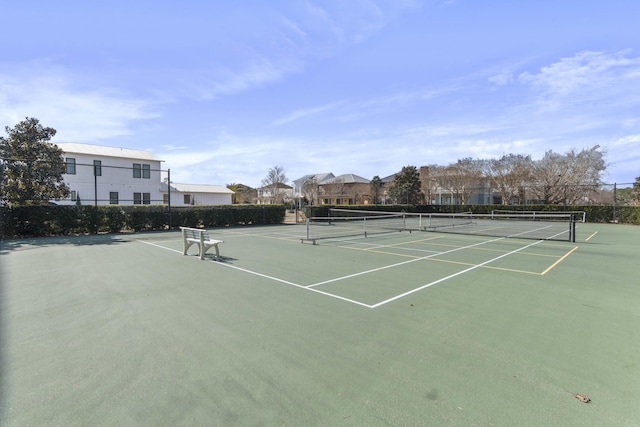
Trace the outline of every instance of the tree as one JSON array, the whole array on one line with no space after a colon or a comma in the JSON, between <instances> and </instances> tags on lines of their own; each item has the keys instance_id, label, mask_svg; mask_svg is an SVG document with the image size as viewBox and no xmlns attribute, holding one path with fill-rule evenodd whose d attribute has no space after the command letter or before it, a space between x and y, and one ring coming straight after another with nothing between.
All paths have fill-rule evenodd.
<instances>
[{"instance_id":1,"label":"tree","mask_svg":"<svg viewBox=\"0 0 640 427\"><path fill-rule=\"evenodd\" d=\"M521 205L525 200L524 185L530 181L531 174L533 163L530 156L508 154L496 159L489 160L487 164L487 170L492 186L500 193L503 205L510 204L515 198Z\"/></svg>"},{"instance_id":2,"label":"tree","mask_svg":"<svg viewBox=\"0 0 640 427\"><path fill-rule=\"evenodd\" d=\"M47 204L50 199L67 197L70 193L69 187L64 183L63 178L65 167L62 150L48 141L57 133L55 129L41 126L38 119L28 117L13 128L5 127L8 137L0 137L0 159L2 175L0 182L3 200L10 204Z\"/></svg>"},{"instance_id":3,"label":"tree","mask_svg":"<svg viewBox=\"0 0 640 427\"><path fill-rule=\"evenodd\" d=\"M374 176L370 182L372 198L372 202L376 205L380 203L380 201L379 192L381 188L383 183L381 179L377 174L376 176Z\"/></svg>"},{"instance_id":4,"label":"tree","mask_svg":"<svg viewBox=\"0 0 640 427\"><path fill-rule=\"evenodd\" d=\"M269 170L267 176L262 181L263 188L267 189L273 204L280 204L284 203L286 184L288 180L285 174L283 166L275 166Z\"/></svg>"},{"instance_id":5,"label":"tree","mask_svg":"<svg viewBox=\"0 0 640 427\"><path fill-rule=\"evenodd\" d=\"M319 184L317 178L311 178L306 180L302 183L302 187L301 189L303 198L307 200L308 203L315 204L319 204Z\"/></svg>"},{"instance_id":6,"label":"tree","mask_svg":"<svg viewBox=\"0 0 640 427\"><path fill-rule=\"evenodd\" d=\"M404 166L400 172L395 175L393 182L389 190L390 197L398 204L419 204L423 202L424 196L421 190L421 184L418 169L414 166Z\"/></svg>"},{"instance_id":7,"label":"tree","mask_svg":"<svg viewBox=\"0 0 640 427\"><path fill-rule=\"evenodd\" d=\"M481 160L475 160L471 158L465 158L459 160L455 163L448 166L445 170L452 193L456 195L456 204L467 204L472 195L483 190L482 187L483 170L485 162Z\"/></svg>"},{"instance_id":8,"label":"tree","mask_svg":"<svg viewBox=\"0 0 640 427\"><path fill-rule=\"evenodd\" d=\"M243 184L232 183L227 185L226 187L235 192L232 198L233 204L251 203L252 200L256 198L257 194L256 190L250 187Z\"/></svg>"},{"instance_id":9,"label":"tree","mask_svg":"<svg viewBox=\"0 0 640 427\"><path fill-rule=\"evenodd\" d=\"M537 197L545 204L573 204L579 201L584 201L588 199L590 193L597 191L601 184L600 174L606 169L603 152L599 151L600 147L596 145L590 149L585 149L579 152L572 150L564 155L555 153L551 150L547 151L542 159L534 163L532 178L533 182L533 190Z\"/></svg>"},{"instance_id":10,"label":"tree","mask_svg":"<svg viewBox=\"0 0 640 427\"><path fill-rule=\"evenodd\" d=\"M640 202L640 177L636 177L634 182L633 185L631 193L631 202L635 205L639 204Z\"/></svg>"},{"instance_id":11,"label":"tree","mask_svg":"<svg viewBox=\"0 0 640 427\"><path fill-rule=\"evenodd\" d=\"M344 179L337 177L330 180L324 181L322 188L322 193L323 199L327 200L331 204L341 204L342 202L338 203L337 199L341 199L344 194L345 190L345 184Z\"/></svg>"}]
</instances>

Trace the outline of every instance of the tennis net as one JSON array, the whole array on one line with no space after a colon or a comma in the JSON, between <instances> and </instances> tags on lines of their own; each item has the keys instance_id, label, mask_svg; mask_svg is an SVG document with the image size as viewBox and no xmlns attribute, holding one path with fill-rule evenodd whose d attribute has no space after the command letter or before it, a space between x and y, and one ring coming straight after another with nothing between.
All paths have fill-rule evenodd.
<instances>
[{"instance_id":1,"label":"tennis net","mask_svg":"<svg viewBox=\"0 0 640 427\"><path fill-rule=\"evenodd\" d=\"M537 216L544 215L542 216L549 215L553 216L558 215L571 215L576 222L586 222L586 211L557 211L549 212L545 211L523 210L517 210L495 209L497 210L492 210L492 214L499 215L529 215L535 218Z\"/></svg>"},{"instance_id":2,"label":"tennis net","mask_svg":"<svg viewBox=\"0 0 640 427\"><path fill-rule=\"evenodd\" d=\"M312 217L307 219L306 226L306 239L302 240L310 241L315 244L316 240L355 237L362 236L367 237L376 234L395 232L407 230L405 214L381 213L375 213L369 212L369 215L352 215L320 217Z\"/></svg>"},{"instance_id":3,"label":"tennis net","mask_svg":"<svg viewBox=\"0 0 640 427\"><path fill-rule=\"evenodd\" d=\"M572 213L553 213L536 211L507 213L494 211L490 214L460 213L401 213L343 209L334 208L329 210L329 216L308 218L306 226L306 238L301 240L315 242L322 239L337 239L353 237L368 237L376 234L403 231L416 231L448 233L541 240L575 241L575 219Z\"/></svg>"}]
</instances>

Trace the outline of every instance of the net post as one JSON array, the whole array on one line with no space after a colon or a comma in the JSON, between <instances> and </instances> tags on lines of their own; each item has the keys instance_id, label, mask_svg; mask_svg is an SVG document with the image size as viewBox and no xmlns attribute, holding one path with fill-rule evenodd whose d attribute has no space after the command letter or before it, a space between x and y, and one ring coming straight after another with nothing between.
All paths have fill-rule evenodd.
<instances>
[{"instance_id":1,"label":"net post","mask_svg":"<svg viewBox=\"0 0 640 427\"><path fill-rule=\"evenodd\" d=\"M575 243L576 239L576 222L572 214L570 221L570 234L569 232L571 242Z\"/></svg>"}]
</instances>

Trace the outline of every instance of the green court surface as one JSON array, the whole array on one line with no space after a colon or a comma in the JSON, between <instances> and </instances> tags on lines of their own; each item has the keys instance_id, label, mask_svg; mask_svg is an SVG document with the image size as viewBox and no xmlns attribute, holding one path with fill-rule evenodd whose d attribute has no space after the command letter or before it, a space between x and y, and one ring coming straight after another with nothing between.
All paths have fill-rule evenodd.
<instances>
[{"instance_id":1,"label":"green court surface","mask_svg":"<svg viewBox=\"0 0 640 427\"><path fill-rule=\"evenodd\" d=\"M0 248L0 426L616 426L640 426L640 227L617 225L578 224L576 242L524 240L421 232L397 232L370 237L303 243L304 225L210 229L211 237L222 239L220 260L197 258L195 247L184 257L180 232L168 232L12 240L5 241ZM575 397L579 392L592 400L585 404Z\"/></svg>"}]
</instances>

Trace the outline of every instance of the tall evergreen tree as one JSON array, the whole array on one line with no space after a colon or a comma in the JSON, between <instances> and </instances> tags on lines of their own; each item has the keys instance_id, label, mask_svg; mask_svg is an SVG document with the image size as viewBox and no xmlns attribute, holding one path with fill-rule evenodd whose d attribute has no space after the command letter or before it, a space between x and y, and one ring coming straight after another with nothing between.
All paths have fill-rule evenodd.
<instances>
[{"instance_id":1,"label":"tall evergreen tree","mask_svg":"<svg viewBox=\"0 0 640 427\"><path fill-rule=\"evenodd\" d=\"M62 176L65 171L63 151L49 141L56 133L55 129L42 126L38 119L28 117L13 127L4 127L9 137L0 137L0 158L2 175L0 183L1 187L1 197L4 202L17 205L34 204L47 204L50 199L67 197L70 191Z\"/></svg>"},{"instance_id":2,"label":"tall evergreen tree","mask_svg":"<svg viewBox=\"0 0 640 427\"><path fill-rule=\"evenodd\" d=\"M380 190L382 186L383 183L381 178L377 175L375 176L374 176L370 182L372 199L373 204L377 205L380 201Z\"/></svg>"},{"instance_id":3,"label":"tall evergreen tree","mask_svg":"<svg viewBox=\"0 0 640 427\"><path fill-rule=\"evenodd\" d=\"M398 204L419 204L423 202L424 196L421 190L421 184L418 169L414 166L404 166L401 171L395 175L393 182L389 190L390 197Z\"/></svg>"}]
</instances>

